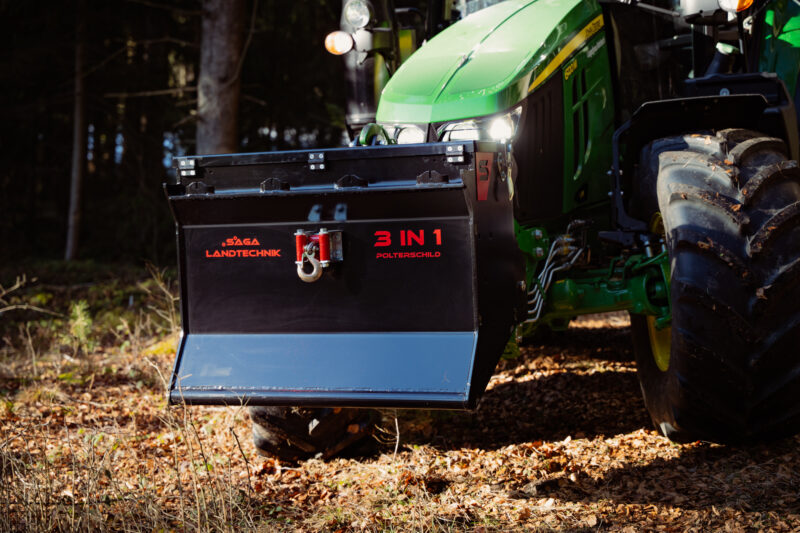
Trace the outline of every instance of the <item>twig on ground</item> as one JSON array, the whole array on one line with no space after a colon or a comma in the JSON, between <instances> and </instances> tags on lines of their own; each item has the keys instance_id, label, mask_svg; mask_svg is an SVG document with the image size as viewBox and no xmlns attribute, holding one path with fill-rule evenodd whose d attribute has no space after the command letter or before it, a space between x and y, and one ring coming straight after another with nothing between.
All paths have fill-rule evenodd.
<instances>
[{"instance_id":1,"label":"twig on ground","mask_svg":"<svg viewBox=\"0 0 800 533\"><path fill-rule=\"evenodd\" d=\"M251 477L251 473L249 461L246 456L243 450L239 439L232 425L229 429L235 440L238 448L245 462L248 478L248 497L252 497Z\"/></svg>"},{"instance_id":2,"label":"twig on ground","mask_svg":"<svg viewBox=\"0 0 800 533\"><path fill-rule=\"evenodd\" d=\"M400 432L397 414L397 410L394 410L394 418L396 433L396 438L393 457L393 460L396 461L396 459L399 447L400 439Z\"/></svg>"}]
</instances>

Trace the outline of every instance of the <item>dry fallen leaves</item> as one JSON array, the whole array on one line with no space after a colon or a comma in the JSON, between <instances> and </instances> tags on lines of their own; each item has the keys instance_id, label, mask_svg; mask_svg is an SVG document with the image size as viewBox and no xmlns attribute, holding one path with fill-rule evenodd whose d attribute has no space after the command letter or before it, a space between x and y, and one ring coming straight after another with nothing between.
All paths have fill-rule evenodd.
<instances>
[{"instance_id":1,"label":"dry fallen leaves","mask_svg":"<svg viewBox=\"0 0 800 533\"><path fill-rule=\"evenodd\" d=\"M158 373L140 357L118 350L100 351L81 363L95 369L114 364L138 376L136 382L122 374L93 373L92 386L59 378L59 373L43 368L38 379L3 377L0 385L14 405L0 412L0 497L6 503L0 514L1 529L115 529L144 530L200 529L372 531L393 530L458 531L559 530L664 531L790 531L800 529L800 439L794 438L767 446L737 449L699 443L676 446L652 431L641 401L625 316L583 318L562 335L523 348L520 359L502 362L478 409L469 413L401 412L401 451L393 458L393 443L379 446L368 456L289 464L256 455L249 439L249 422L242 408L166 408ZM168 375L172 353L149 356L161 373ZM74 364L75 376L86 370Z\"/></svg>"}]
</instances>

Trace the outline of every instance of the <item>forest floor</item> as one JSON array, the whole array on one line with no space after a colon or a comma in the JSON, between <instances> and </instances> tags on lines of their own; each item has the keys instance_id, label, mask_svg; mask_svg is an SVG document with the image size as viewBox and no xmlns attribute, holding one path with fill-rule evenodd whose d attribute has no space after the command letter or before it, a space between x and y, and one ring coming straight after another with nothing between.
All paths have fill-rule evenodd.
<instances>
[{"instance_id":1,"label":"forest floor","mask_svg":"<svg viewBox=\"0 0 800 533\"><path fill-rule=\"evenodd\" d=\"M177 329L173 283L154 270L154 277L128 271L63 279L47 273L0 298L0 306L35 306L57 315L25 308L0 313L0 530L168 531L172 530L355 531L800 531L800 437L743 449L701 443L674 445L653 431L642 402L632 357L627 317L616 315L585 318L545 343L522 347L520 358L502 362L475 412L398 411L399 448L395 456L395 412L383 412L383 429L371 450L358 456L289 464L257 455L251 442L249 417L243 408L168 407L165 398L165 381L171 371Z\"/></svg>"}]
</instances>

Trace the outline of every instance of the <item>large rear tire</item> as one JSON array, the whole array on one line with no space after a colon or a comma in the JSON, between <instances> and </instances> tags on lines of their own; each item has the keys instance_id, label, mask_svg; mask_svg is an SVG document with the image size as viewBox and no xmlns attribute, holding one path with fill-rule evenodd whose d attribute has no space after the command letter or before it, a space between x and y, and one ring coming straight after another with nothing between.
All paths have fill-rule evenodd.
<instances>
[{"instance_id":1,"label":"large rear tire","mask_svg":"<svg viewBox=\"0 0 800 533\"><path fill-rule=\"evenodd\" d=\"M647 407L656 426L669 438L677 441L706 440L724 443L743 443L778 438L800 432L800 173L796 162L787 160L784 142L748 130L730 129L711 135L694 134L657 140L643 149L635 197L638 208L644 212L658 210L662 218L670 257L672 322L671 335L656 337L645 316L631 316L639 379Z\"/></svg>"},{"instance_id":2,"label":"large rear tire","mask_svg":"<svg viewBox=\"0 0 800 533\"><path fill-rule=\"evenodd\" d=\"M248 409L252 424L253 442L259 454L292 461L318 456L327 459L354 445L372 433L374 412L368 410L332 408L312 408L257 406Z\"/></svg>"}]
</instances>

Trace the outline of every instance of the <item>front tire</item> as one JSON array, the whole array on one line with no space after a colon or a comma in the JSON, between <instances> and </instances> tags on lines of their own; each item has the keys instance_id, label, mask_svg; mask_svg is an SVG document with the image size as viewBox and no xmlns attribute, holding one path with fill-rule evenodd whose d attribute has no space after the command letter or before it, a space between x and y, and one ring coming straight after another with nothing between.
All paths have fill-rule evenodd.
<instances>
[{"instance_id":1,"label":"front tire","mask_svg":"<svg viewBox=\"0 0 800 533\"><path fill-rule=\"evenodd\" d=\"M283 460L294 461L314 457L327 459L354 445L371 434L373 427L374 411L358 409L281 407L270 406L257 406L248 408L252 424L253 441L258 454L275 457Z\"/></svg>"},{"instance_id":2,"label":"front tire","mask_svg":"<svg viewBox=\"0 0 800 533\"><path fill-rule=\"evenodd\" d=\"M651 327L649 333L645 317L632 315L632 329L639 377L646 405L656 426L664 435L675 441L706 440L724 443L743 443L782 437L800 432L800 173L796 162L787 160L784 142L748 130L730 129L711 135L688 135L657 140L643 150L639 173L638 208L647 210L657 206L663 220L671 267L672 327L668 360L654 358ZM653 183L657 193L653 199Z\"/></svg>"}]
</instances>

